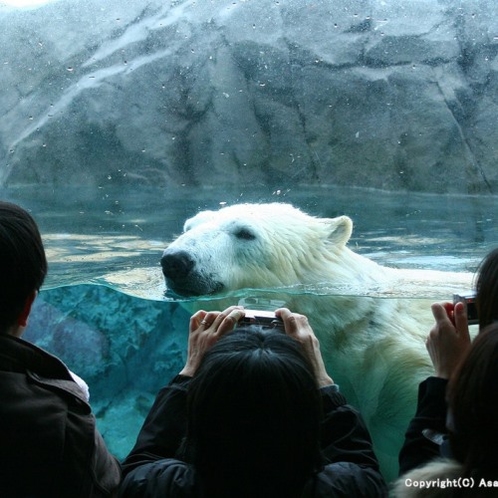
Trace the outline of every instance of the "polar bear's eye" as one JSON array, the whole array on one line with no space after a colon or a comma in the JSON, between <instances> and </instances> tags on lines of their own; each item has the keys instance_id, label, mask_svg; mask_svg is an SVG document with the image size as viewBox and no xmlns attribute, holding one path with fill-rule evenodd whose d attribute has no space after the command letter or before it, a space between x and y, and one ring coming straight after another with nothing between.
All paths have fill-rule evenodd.
<instances>
[{"instance_id":1,"label":"polar bear's eye","mask_svg":"<svg viewBox=\"0 0 498 498\"><path fill-rule=\"evenodd\" d=\"M235 237L239 239L248 240L253 240L256 238L255 234L248 229L246 228L238 228L234 233Z\"/></svg>"}]
</instances>

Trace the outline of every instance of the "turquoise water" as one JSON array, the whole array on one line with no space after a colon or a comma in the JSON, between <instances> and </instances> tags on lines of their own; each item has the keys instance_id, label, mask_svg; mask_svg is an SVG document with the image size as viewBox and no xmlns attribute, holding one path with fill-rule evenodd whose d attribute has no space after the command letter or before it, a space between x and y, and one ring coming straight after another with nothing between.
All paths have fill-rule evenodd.
<instances>
[{"instance_id":1,"label":"turquoise water","mask_svg":"<svg viewBox=\"0 0 498 498\"><path fill-rule=\"evenodd\" d=\"M189 303L166 298L159 260L168 242L181 231L184 220L202 209L215 209L226 203L283 201L291 203L314 215L331 217L347 213L356 224L349 245L351 249L384 265L405 268L435 269L462 273L473 272L484 255L498 244L496 197L437 196L418 194L400 194L362 189L332 187L268 192L258 189L251 193L234 191L145 189L129 191L104 187L86 191L44 192L39 189L3 192L3 198L17 202L30 210L40 225L49 261L49 276L36 304L26 337L62 358L71 368L88 382L99 428L113 452L121 459L130 450L143 420L158 390L180 370L185 359L189 313L185 308ZM453 282L449 281L433 287L416 286L397 289L389 295L375 295L364 289L364 293L377 299L448 300L454 289ZM337 289L322 287L316 293L335 294ZM341 289L340 293L355 294L356 290Z\"/></svg>"},{"instance_id":2,"label":"turquoise water","mask_svg":"<svg viewBox=\"0 0 498 498\"><path fill-rule=\"evenodd\" d=\"M0 191L3 198L12 200L31 210L40 225L50 263L46 288L84 283L104 283L119 291L147 299L162 300L164 291L159 262L162 250L173 237L181 232L184 220L202 209L216 209L226 203L245 202L289 202L314 215L331 217L345 214L353 218L354 228L349 247L381 264L403 268L427 268L451 271L472 271L483 256L498 243L497 215L498 211L496 196L441 196L410 193L394 193L365 189L336 187L310 188L302 187L297 190L271 190L261 187L252 192L224 189L126 189L101 186L91 189L66 189L60 192L40 188Z\"/></svg>"}]
</instances>

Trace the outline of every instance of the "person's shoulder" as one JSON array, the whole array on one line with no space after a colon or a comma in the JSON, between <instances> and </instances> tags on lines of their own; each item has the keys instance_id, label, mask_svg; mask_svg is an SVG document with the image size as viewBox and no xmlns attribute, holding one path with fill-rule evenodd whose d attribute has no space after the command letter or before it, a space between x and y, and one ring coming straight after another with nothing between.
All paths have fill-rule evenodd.
<instances>
[{"instance_id":1,"label":"person's shoulder","mask_svg":"<svg viewBox=\"0 0 498 498\"><path fill-rule=\"evenodd\" d=\"M327 465L313 477L313 484L314 492L311 496L318 498L327 498L357 496L368 497L388 497L388 490L385 481L379 471L369 466L356 464L351 462L335 462Z\"/></svg>"},{"instance_id":2,"label":"person's shoulder","mask_svg":"<svg viewBox=\"0 0 498 498\"><path fill-rule=\"evenodd\" d=\"M149 492L159 493L162 496L183 496L193 498L203 496L201 490L197 473L193 466L182 461L172 458L167 458L144 464L137 467L128 473L122 482L120 492L127 496L140 496L145 495Z\"/></svg>"},{"instance_id":3,"label":"person's shoulder","mask_svg":"<svg viewBox=\"0 0 498 498\"><path fill-rule=\"evenodd\" d=\"M8 375L6 381L2 383L2 389L6 392L12 391L16 392L21 386L24 391L29 392L42 403L42 399L50 397L63 399L63 394L68 394L88 404L88 393L82 386L87 384L81 379L77 380L74 375L60 359L41 348L21 338L10 336L0 336L0 377ZM39 388L44 389L44 396ZM19 374L14 376L11 374Z\"/></svg>"},{"instance_id":4,"label":"person's shoulder","mask_svg":"<svg viewBox=\"0 0 498 498\"><path fill-rule=\"evenodd\" d=\"M0 369L8 369L10 365L16 364L18 369L34 371L41 374L42 372L46 376L60 377L68 380L72 379L68 369L61 359L38 346L21 338L15 337L8 335L0 335L0 341L2 353L0 360Z\"/></svg>"},{"instance_id":5,"label":"person's shoulder","mask_svg":"<svg viewBox=\"0 0 498 498\"><path fill-rule=\"evenodd\" d=\"M332 384L327 386L321 387L319 390L322 400L323 406L325 411L331 410L347 405L347 400L344 395L340 392L339 388L336 384Z\"/></svg>"},{"instance_id":6,"label":"person's shoulder","mask_svg":"<svg viewBox=\"0 0 498 498\"><path fill-rule=\"evenodd\" d=\"M420 383L421 388L425 388L427 390L445 390L448 384L448 379L443 378L434 376L430 376Z\"/></svg>"}]
</instances>

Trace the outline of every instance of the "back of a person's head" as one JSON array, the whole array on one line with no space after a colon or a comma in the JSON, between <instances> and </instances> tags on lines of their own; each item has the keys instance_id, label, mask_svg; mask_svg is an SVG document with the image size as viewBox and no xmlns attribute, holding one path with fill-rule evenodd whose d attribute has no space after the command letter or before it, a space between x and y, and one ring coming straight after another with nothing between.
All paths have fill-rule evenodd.
<instances>
[{"instance_id":1,"label":"back of a person's head","mask_svg":"<svg viewBox=\"0 0 498 498\"><path fill-rule=\"evenodd\" d=\"M240 329L226 335L207 352L189 388L187 441L191 460L202 477L209 496L223 497L228 496L248 497L299 496L300 488L320 463L319 435L322 410L317 386L313 371L298 342L280 332L251 328Z\"/></svg>"},{"instance_id":2,"label":"back of a person's head","mask_svg":"<svg viewBox=\"0 0 498 498\"><path fill-rule=\"evenodd\" d=\"M467 474L473 474L498 478L498 327L498 322L483 329L474 340L469 351L450 381L448 394L450 411L450 438L451 448L455 458L463 464Z\"/></svg>"},{"instance_id":3,"label":"back of a person's head","mask_svg":"<svg viewBox=\"0 0 498 498\"><path fill-rule=\"evenodd\" d=\"M47 262L40 234L36 224L32 217L22 208L14 204L0 201L0 334L5 333L8 328L14 324L31 293L39 289L43 283L47 270Z\"/></svg>"},{"instance_id":4,"label":"back of a person's head","mask_svg":"<svg viewBox=\"0 0 498 498\"><path fill-rule=\"evenodd\" d=\"M480 331L498 319L498 248L490 252L483 260L479 266L477 274L476 288L477 294L476 302L478 314Z\"/></svg>"}]
</instances>

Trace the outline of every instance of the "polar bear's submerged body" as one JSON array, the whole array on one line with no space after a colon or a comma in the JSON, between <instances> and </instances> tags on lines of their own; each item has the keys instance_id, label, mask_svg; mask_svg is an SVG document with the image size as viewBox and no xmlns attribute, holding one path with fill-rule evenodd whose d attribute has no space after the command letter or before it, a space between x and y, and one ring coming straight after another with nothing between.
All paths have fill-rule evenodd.
<instances>
[{"instance_id":1,"label":"polar bear's submerged body","mask_svg":"<svg viewBox=\"0 0 498 498\"><path fill-rule=\"evenodd\" d=\"M350 250L346 245L352 233L352 221L346 216L330 219L314 218L286 203L241 204L199 213L185 223L184 233L165 249L161 262L168 289L181 296L229 296L243 289L274 289L269 297L277 298L293 311L307 315L318 337L329 372L351 403L361 411L371 431L376 451L387 479L393 478L397 471L397 456L408 423L415 410L418 382L434 372L425 347L425 339L433 322L429 307L430 301L394 298L386 299L367 297L370 290L375 289L377 294L395 289L416 278L433 281L459 277L463 285L470 285L470 275L386 268ZM339 295L332 293L312 293L311 289L325 287L339 289L355 288L358 295ZM198 306L206 308L208 303L204 300ZM226 303L237 304L233 297ZM218 301L213 307L221 308ZM307 291L299 294L299 288Z\"/></svg>"}]
</instances>

